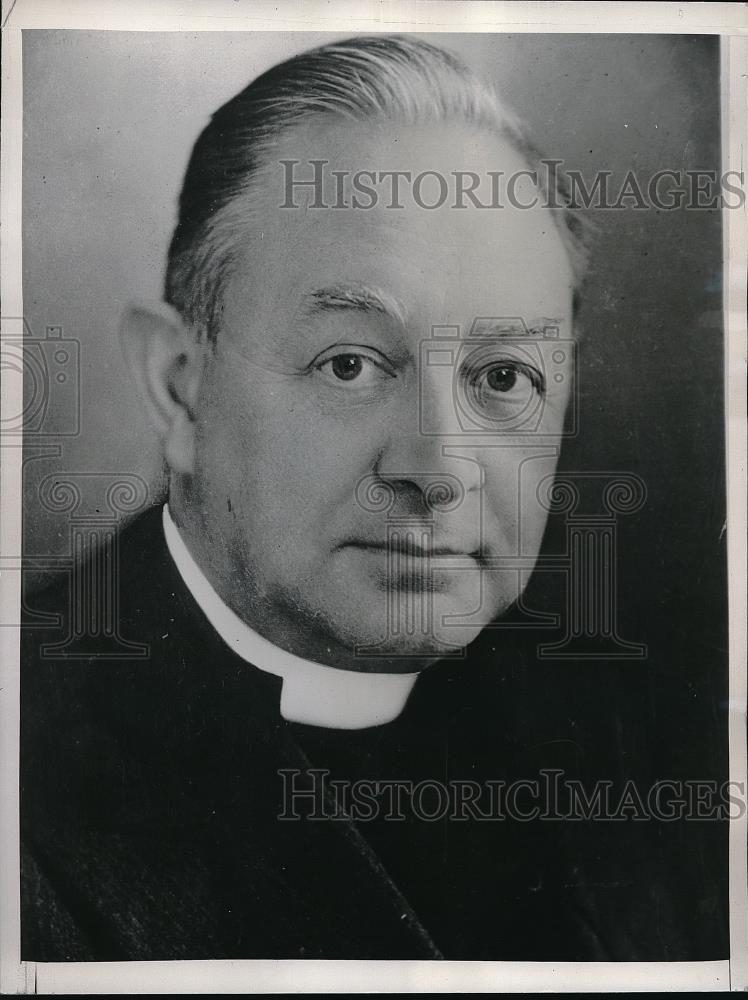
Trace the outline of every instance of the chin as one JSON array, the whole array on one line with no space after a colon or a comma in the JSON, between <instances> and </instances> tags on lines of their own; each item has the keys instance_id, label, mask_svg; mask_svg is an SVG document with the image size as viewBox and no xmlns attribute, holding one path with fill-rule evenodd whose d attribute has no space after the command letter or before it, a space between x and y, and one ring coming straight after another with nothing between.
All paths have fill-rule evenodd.
<instances>
[{"instance_id":1,"label":"chin","mask_svg":"<svg viewBox=\"0 0 748 1000\"><path fill-rule=\"evenodd\" d=\"M445 657L461 656L465 647L480 633L481 629L466 629L453 627L439 634L435 629L432 635L404 636L385 635L374 642L358 643L355 650L356 656L364 660L371 660L379 658L383 661L398 662L397 670L405 672L415 672L425 666ZM377 670L376 665L367 665L366 669ZM380 668L384 672L385 666Z\"/></svg>"},{"instance_id":2,"label":"chin","mask_svg":"<svg viewBox=\"0 0 748 1000\"><path fill-rule=\"evenodd\" d=\"M353 651L355 658L362 661L361 670L413 672L445 656L461 656L464 649L503 608L511 605L511 599L502 600L499 609L493 602L490 608L484 607L485 595L470 589L468 593L458 595L453 592L399 592L395 594L356 594L348 592L342 606L338 603L335 615L330 615L327 620L340 644Z\"/></svg>"},{"instance_id":3,"label":"chin","mask_svg":"<svg viewBox=\"0 0 748 1000\"><path fill-rule=\"evenodd\" d=\"M367 672L415 672L444 657L459 656L484 628L517 599L517 587L509 578L489 573L451 571L435 573L427 585L418 579L398 582L370 570L363 559L337 565L335 574L320 573L313 587L310 581L283 590L283 603L295 620L304 622L307 654L321 662Z\"/></svg>"}]
</instances>

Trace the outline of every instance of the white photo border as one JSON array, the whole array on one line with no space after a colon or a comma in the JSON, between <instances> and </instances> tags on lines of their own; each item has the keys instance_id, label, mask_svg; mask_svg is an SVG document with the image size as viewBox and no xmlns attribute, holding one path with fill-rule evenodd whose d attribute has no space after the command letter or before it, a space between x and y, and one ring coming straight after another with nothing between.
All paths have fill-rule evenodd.
<instances>
[{"instance_id":1,"label":"white photo border","mask_svg":"<svg viewBox=\"0 0 748 1000\"><path fill-rule=\"evenodd\" d=\"M2 7L2 190L0 194L0 277L3 316L23 316L21 220L22 151L22 31L37 28L145 31L190 31L513 32L713 34L721 36L723 169L746 172L748 85L748 9L744 4L712 3L460 2L443 0L306 0L302 5L291 0L83 0L4 0ZM580 992L741 990L748 988L748 816L730 823L730 961L671 963L576 963L264 960L97 963L37 963L20 961L19 833L18 755L19 735L19 628L0 626L0 990L4 993L71 993L482 992ZM746 783L746 384L746 260L748 256L748 221L745 208L723 212L727 503L730 633L730 779ZM20 569L4 561L3 553L20 551L22 450L16 441L0 441L0 625L20 620ZM22 373L4 367L0 373L0 416L22 411Z\"/></svg>"}]
</instances>

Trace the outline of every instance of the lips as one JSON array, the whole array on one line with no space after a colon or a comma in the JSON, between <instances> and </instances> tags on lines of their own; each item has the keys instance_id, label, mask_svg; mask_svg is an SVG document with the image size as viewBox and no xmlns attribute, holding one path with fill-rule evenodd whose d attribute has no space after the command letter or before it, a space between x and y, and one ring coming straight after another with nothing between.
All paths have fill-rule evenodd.
<instances>
[{"instance_id":1,"label":"lips","mask_svg":"<svg viewBox=\"0 0 748 1000\"><path fill-rule=\"evenodd\" d=\"M420 558L427 559L445 557L470 558L479 561L483 558L479 547L472 548L468 546L423 546L410 537L393 539L388 542L361 540L353 540L344 544L349 547L366 551L389 553L397 553L414 558Z\"/></svg>"}]
</instances>

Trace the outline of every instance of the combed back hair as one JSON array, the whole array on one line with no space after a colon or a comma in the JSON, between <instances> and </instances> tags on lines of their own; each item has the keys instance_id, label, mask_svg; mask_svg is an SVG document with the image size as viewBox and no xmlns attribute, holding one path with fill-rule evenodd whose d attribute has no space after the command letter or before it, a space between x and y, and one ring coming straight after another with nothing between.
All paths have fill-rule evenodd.
<instances>
[{"instance_id":1,"label":"combed back hair","mask_svg":"<svg viewBox=\"0 0 748 1000\"><path fill-rule=\"evenodd\" d=\"M268 154L283 132L313 115L329 115L359 122L436 123L464 123L506 138L538 175L538 186L544 194L540 154L526 138L516 117L507 109L492 88L470 71L454 54L409 36L370 36L331 43L297 55L262 74L216 112L196 142L186 172L179 201L178 220L169 249L164 296L201 338L214 342L220 327L224 289L242 245L242 226L232 205L239 196L246 195L270 158ZM554 195L560 206L558 222L578 283L586 263L584 225L568 208L561 173Z\"/></svg>"}]
</instances>

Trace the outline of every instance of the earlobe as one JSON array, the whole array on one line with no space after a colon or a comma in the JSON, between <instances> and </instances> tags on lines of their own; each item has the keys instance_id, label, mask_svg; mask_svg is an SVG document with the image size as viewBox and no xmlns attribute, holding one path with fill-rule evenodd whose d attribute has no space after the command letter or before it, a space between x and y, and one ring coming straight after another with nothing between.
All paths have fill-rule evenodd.
<instances>
[{"instance_id":1,"label":"earlobe","mask_svg":"<svg viewBox=\"0 0 748 1000\"><path fill-rule=\"evenodd\" d=\"M194 472L194 439L195 427L191 416L183 409L175 417L171 425L169 432L164 438L164 455L168 465L173 472L189 475Z\"/></svg>"},{"instance_id":2,"label":"earlobe","mask_svg":"<svg viewBox=\"0 0 748 1000\"><path fill-rule=\"evenodd\" d=\"M194 412L202 374L203 352L192 331L187 328L178 313L166 303L132 304L123 317L120 332L126 359L144 396L155 427L162 439L165 457L172 471L187 474L192 473L194 465Z\"/></svg>"}]
</instances>

